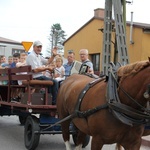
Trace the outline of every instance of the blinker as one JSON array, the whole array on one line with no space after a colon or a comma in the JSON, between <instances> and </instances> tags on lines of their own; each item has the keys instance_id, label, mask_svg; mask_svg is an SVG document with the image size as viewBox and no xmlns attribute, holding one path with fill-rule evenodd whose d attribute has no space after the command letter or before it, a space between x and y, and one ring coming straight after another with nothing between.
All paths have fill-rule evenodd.
<instances>
[{"instance_id":1,"label":"blinker","mask_svg":"<svg viewBox=\"0 0 150 150\"><path fill-rule=\"evenodd\" d=\"M148 99L150 96L150 83L147 87L147 89L145 93L143 94L144 98Z\"/></svg>"}]
</instances>

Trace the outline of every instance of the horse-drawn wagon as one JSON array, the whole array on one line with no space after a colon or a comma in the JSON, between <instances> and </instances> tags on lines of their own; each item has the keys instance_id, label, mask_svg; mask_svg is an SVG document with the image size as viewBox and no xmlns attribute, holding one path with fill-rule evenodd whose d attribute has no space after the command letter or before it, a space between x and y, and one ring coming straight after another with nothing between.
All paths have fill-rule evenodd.
<instances>
[{"instance_id":1,"label":"horse-drawn wagon","mask_svg":"<svg viewBox=\"0 0 150 150\"><path fill-rule=\"evenodd\" d=\"M1 116L10 115L17 115L21 124L24 125L24 142L27 149L32 150L36 149L39 143L40 135L43 134L60 134L62 133L57 112L57 109L56 105L52 105L51 94L48 93L47 88L48 86L53 84L53 82L49 81L47 81L33 80L31 66L22 66L24 67L16 68L12 68L0 69L0 79L1 83L0 88L0 114ZM70 134L72 135L74 143L76 144L77 132L77 131L75 127L71 122L70 127ZM20 94L20 98L18 102L17 99L12 99L12 94L13 96L14 92ZM17 80L21 80L23 84L21 85L16 85L12 84L12 81L16 81ZM87 136L84 143L84 147L88 145L90 137L88 136ZM42 89L43 91L40 90Z\"/></svg>"},{"instance_id":2,"label":"horse-drawn wagon","mask_svg":"<svg viewBox=\"0 0 150 150\"><path fill-rule=\"evenodd\" d=\"M150 114L145 105L149 103L150 93L150 82L149 73L150 61L139 62L121 67L118 71L114 69L115 66L110 67L109 79L105 78L99 78L95 79L81 74L74 74L67 78L61 85L58 94L57 101L57 105L52 105L51 96L47 91L47 86L52 85L51 81L47 82L32 79L31 66L27 66L16 68L0 69L0 82L7 81L7 84L0 85L0 115L18 115L20 120L21 124L25 124L24 135L24 140L26 148L30 150L34 150L38 146L41 133L42 134L62 134L66 145L66 148L70 150L69 141L69 135L72 134L73 140L78 149L80 149L88 145L90 134L92 137L92 142L91 149L96 150L101 149L104 144L109 144L116 143L121 144L124 148L128 148L137 150L140 146L141 141L141 137L144 131L144 126L150 119ZM11 95L14 90L21 91L21 98L19 102L11 101ZM11 82L17 80L22 80L23 85L12 85ZM33 89L37 89L38 92L33 92ZM44 92L39 92L41 89L45 89ZM21 74L21 72L29 72L26 74Z\"/></svg>"}]
</instances>

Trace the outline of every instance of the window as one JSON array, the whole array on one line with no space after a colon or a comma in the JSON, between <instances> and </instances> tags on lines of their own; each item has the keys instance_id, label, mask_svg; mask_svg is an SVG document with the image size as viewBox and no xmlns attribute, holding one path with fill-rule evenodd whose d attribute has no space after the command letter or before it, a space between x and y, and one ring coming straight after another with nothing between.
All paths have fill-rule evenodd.
<instances>
[{"instance_id":1,"label":"window","mask_svg":"<svg viewBox=\"0 0 150 150\"><path fill-rule=\"evenodd\" d=\"M94 71L99 71L100 69L100 54L98 53L96 54L92 54L90 55L92 63L93 63Z\"/></svg>"},{"instance_id":2,"label":"window","mask_svg":"<svg viewBox=\"0 0 150 150\"><path fill-rule=\"evenodd\" d=\"M25 50L19 49L12 49L12 55L15 53L21 53L25 52Z\"/></svg>"}]
</instances>

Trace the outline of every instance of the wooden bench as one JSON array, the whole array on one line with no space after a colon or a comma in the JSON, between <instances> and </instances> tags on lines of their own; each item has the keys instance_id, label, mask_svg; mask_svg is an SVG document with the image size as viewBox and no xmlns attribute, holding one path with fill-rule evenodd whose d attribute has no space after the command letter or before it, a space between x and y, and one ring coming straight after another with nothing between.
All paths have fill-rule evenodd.
<instances>
[{"instance_id":1,"label":"wooden bench","mask_svg":"<svg viewBox=\"0 0 150 150\"><path fill-rule=\"evenodd\" d=\"M10 89L9 91L10 88L8 83L9 79L10 70L7 68L5 69L0 69L0 100L4 100L3 99L6 101L9 101L10 97Z\"/></svg>"},{"instance_id":2,"label":"wooden bench","mask_svg":"<svg viewBox=\"0 0 150 150\"><path fill-rule=\"evenodd\" d=\"M9 82L5 85L0 85L1 91L0 89L1 100L4 101L11 102L11 95L14 91L18 89L22 89L21 103L25 104L38 105L52 105L51 94L48 93L48 86L53 85L53 83L52 81L34 80L33 77L33 73L31 67L32 66L21 66L23 67L16 68L0 69L0 81L7 81ZM19 81L17 80L22 80L22 85L12 84L13 81ZM40 93L39 91L39 89L44 88L45 89L44 93ZM34 90L39 92L36 92L32 93L32 89L38 89L38 90Z\"/></svg>"}]
</instances>

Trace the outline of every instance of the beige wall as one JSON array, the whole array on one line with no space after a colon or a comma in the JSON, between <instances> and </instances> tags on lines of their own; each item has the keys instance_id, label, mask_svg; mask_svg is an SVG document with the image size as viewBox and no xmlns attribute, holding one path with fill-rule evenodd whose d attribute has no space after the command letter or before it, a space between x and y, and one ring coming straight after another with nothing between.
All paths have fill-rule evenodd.
<instances>
[{"instance_id":1,"label":"beige wall","mask_svg":"<svg viewBox=\"0 0 150 150\"><path fill-rule=\"evenodd\" d=\"M102 54L103 37L103 33L100 31L97 30L104 27L104 23L103 20L98 19L94 19L90 22L86 24L84 27L80 29L80 31L73 35L64 45L65 53L65 58L67 54L67 50L73 49L76 55L76 60L79 60L79 50L82 48L86 48L89 50L89 54L100 53L100 62L101 60L102 61ZM126 28L126 36L127 46L130 63L147 59L150 54L150 34L146 33L144 33L142 28L133 26L133 38L134 44L130 44L130 28L129 24ZM115 39L115 35L116 34L112 33L112 41L116 40ZM113 61L113 43L112 46L112 52L111 61ZM100 63L100 67L101 65L101 61Z\"/></svg>"},{"instance_id":2,"label":"beige wall","mask_svg":"<svg viewBox=\"0 0 150 150\"><path fill-rule=\"evenodd\" d=\"M130 41L130 26L127 26L127 46L129 54L130 62L130 63L138 61L145 60L149 57L147 56L150 56L150 34L146 33L144 33L142 28L136 27L133 28L133 38L134 44L130 44L129 39Z\"/></svg>"},{"instance_id":3,"label":"beige wall","mask_svg":"<svg viewBox=\"0 0 150 150\"><path fill-rule=\"evenodd\" d=\"M102 36L103 34L99 31L98 30L100 27L101 29L103 25L103 21L102 21L95 19L86 26L76 34L69 40L65 43L64 48L65 46L65 57L67 53L67 50L73 49L74 50L76 55L76 59L79 60L79 50L83 48L87 48L88 49L90 54L97 53L101 53L102 47Z\"/></svg>"}]
</instances>

